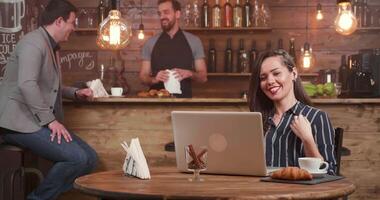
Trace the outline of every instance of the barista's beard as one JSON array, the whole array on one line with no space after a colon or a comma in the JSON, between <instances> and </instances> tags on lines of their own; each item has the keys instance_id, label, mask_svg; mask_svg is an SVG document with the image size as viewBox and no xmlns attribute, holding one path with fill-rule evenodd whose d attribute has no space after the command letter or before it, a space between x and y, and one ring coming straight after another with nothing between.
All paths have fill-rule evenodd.
<instances>
[{"instance_id":1,"label":"barista's beard","mask_svg":"<svg viewBox=\"0 0 380 200\"><path fill-rule=\"evenodd\" d=\"M164 20L168 20L168 19L164 19L162 20L161 21L161 27L163 31L168 32L173 28L175 24L175 20L170 21L169 19L169 22L167 25L163 25L162 21Z\"/></svg>"}]
</instances>

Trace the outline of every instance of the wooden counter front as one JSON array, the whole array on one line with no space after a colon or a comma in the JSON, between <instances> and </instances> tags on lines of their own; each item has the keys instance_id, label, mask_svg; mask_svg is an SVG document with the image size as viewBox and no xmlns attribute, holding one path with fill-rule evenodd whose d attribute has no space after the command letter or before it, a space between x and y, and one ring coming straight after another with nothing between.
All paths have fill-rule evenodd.
<instances>
[{"instance_id":1,"label":"wooden counter front","mask_svg":"<svg viewBox=\"0 0 380 200\"><path fill-rule=\"evenodd\" d=\"M165 144L173 140L170 113L174 110L197 110L220 111L248 111L247 102L243 99L180 99L118 98L108 98L106 99L98 99L94 102L64 102L65 116L65 123L69 129L76 133L96 149L99 155L99 161L98 170L116 170L121 168L126 152L120 147L120 142L124 140L128 142L134 137L139 137L141 144L150 166L175 166L175 153L163 151ZM380 133L380 99L313 99L314 106L328 112L334 127L341 127L345 130L343 145L351 150L351 155L342 158L341 169L342 174L352 180L357 187L356 191L349 199L376 199L380 191L380 175L378 171L380 167Z\"/></svg>"}]
</instances>

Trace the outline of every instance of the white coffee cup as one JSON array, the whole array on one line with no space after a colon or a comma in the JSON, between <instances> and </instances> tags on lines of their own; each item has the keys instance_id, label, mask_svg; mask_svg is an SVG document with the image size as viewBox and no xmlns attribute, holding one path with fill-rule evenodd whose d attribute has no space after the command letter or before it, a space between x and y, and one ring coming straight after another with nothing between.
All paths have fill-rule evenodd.
<instances>
[{"instance_id":1,"label":"white coffee cup","mask_svg":"<svg viewBox=\"0 0 380 200\"><path fill-rule=\"evenodd\" d=\"M298 159L298 160L300 168L306 170L310 173L327 173L327 170L329 166L328 163L319 158L313 157L302 157ZM324 167L322 169L320 168L324 163Z\"/></svg>"},{"instance_id":2,"label":"white coffee cup","mask_svg":"<svg viewBox=\"0 0 380 200\"><path fill-rule=\"evenodd\" d=\"M123 88L121 87L112 87L111 90L111 95L114 96L122 96L123 90Z\"/></svg>"}]
</instances>

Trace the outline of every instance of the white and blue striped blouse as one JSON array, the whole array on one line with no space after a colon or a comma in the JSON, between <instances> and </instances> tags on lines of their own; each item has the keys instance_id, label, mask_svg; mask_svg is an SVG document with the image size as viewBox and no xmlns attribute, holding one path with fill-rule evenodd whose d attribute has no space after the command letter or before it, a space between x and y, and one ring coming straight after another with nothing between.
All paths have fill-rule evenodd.
<instances>
[{"instance_id":1,"label":"white and blue striped blouse","mask_svg":"<svg viewBox=\"0 0 380 200\"><path fill-rule=\"evenodd\" d=\"M304 151L304 147L301 140L294 134L290 127L293 117L301 114L307 117L312 127L312 133L320 153L329 165L328 173L334 175L336 171L336 161L334 149L334 137L335 133L331 123L326 113L320 110L302 103L298 101L294 106L284 113L277 127L272 120L273 113L269 118L267 126L269 127L265 137L266 143L266 162L267 166L275 167L298 166L298 157L305 157Z\"/></svg>"}]
</instances>

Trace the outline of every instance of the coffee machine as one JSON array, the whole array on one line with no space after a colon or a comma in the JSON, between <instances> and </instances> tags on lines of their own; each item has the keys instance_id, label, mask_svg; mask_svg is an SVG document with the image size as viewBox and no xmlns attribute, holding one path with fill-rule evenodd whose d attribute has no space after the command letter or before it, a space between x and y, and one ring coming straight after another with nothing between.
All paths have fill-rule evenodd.
<instances>
[{"instance_id":1,"label":"coffee machine","mask_svg":"<svg viewBox=\"0 0 380 200\"><path fill-rule=\"evenodd\" d=\"M349 74L347 83L348 93L349 97L365 98L380 97L380 49L365 49L361 50L360 49L358 54L350 55L349 58Z\"/></svg>"}]
</instances>

